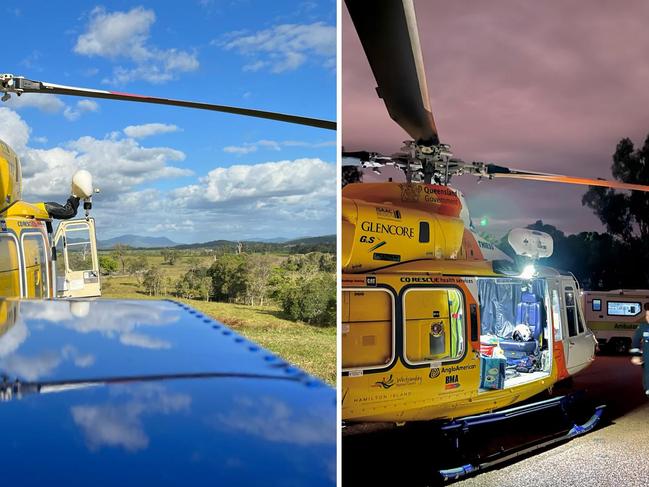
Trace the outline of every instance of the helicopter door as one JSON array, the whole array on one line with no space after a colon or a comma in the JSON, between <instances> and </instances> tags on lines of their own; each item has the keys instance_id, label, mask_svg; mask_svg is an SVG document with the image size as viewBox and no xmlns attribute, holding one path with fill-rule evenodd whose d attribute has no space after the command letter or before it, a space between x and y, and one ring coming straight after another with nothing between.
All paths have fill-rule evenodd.
<instances>
[{"instance_id":1,"label":"helicopter door","mask_svg":"<svg viewBox=\"0 0 649 487\"><path fill-rule=\"evenodd\" d=\"M585 368L590 362L594 354L594 348L595 342L592 332L586 327L582 312L580 308L575 283L572 279L562 279L563 302L563 310L562 310L565 326L564 333L564 337L567 342L567 368L569 373L573 374Z\"/></svg>"},{"instance_id":2,"label":"helicopter door","mask_svg":"<svg viewBox=\"0 0 649 487\"><path fill-rule=\"evenodd\" d=\"M410 288L404 292L404 307L405 357L408 364L420 364L441 361L450 361L460 359L464 353L465 347L464 301L461 292L454 288Z\"/></svg>"},{"instance_id":3,"label":"helicopter door","mask_svg":"<svg viewBox=\"0 0 649 487\"><path fill-rule=\"evenodd\" d=\"M94 219L88 219L60 221L54 237L54 244L57 256L56 265L56 297L74 298L81 297L96 297L101 295Z\"/></svg>"}]
</instances>

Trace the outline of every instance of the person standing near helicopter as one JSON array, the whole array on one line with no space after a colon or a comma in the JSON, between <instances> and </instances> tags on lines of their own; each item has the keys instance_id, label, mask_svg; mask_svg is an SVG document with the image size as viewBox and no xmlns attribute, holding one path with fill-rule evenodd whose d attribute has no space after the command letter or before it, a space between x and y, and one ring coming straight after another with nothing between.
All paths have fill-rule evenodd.
<instances>
[{"instance_id":1,"label":"person standing near helicopter","mask_svg":"<svg viewBox=\"0 0 649 487\"><path fill-rule=\"evenodd\" d=\"M649 369L644 362L643 351L649 344L649 303L644 303L645 319L646 323L641 323L636 329L632 341L632 347L629 351L635 355L631 358L631 362L636 365L643 365L643 385L646 395L649 396Z\"/></svg>"}]
</instances>

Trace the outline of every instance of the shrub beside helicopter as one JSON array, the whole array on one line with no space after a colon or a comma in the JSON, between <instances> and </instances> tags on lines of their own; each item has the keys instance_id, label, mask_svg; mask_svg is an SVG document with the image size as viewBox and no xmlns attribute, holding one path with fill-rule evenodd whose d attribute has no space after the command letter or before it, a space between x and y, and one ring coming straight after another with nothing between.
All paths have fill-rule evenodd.
<instances>
[{"instance_id":1,"label":"shrub beside helicopter","mask_svg":"<svg viewBox=\"0 0 649 487\"><path fill-rule=\"evenodd\" d=\"M390 117L412 137L395 156L364 152L343 152L342 229L342 417L347 425L375 422L443 421L442 429L454 447L471 427L510 420L524 415L553 410L567 411L574 397L569 395L533 402L527 401L587 367L593 360L596 342L584 319L579 284L572 274L545 267L538 260L552 255L553 241L547 233L515 228L507 239L517 255L515 262L475 232L462 193L448 185L452 177L468 174L487 179L511 178L649 191L648 186L519 170L483 162L467 163L453 156L449 145L441 143L431 111L413 0L393 0L369 3L357 0L345 2ZM569 422L565 431L537 445L544 446L591 430L599 421L605 406L597 406L581 425ZM483 458L481 462L439 472L446 478L460 476L492 464Z\"/></svg>"},{"instance_id":2,"label":"shrub beside helicopter","mask_svg":"<svg viewBox=\"0 0 649 487\"><path fill-rule=\"evenodd\" d=\"M7 484L40 485L53 479L65 485L120 485L205 483L206 479L218 479L229 485L287 484L331 486L336 482L336 391L272 353L186 305L169 301L109 300L88 299L101 295L93 218L88 217L94 191L90 174L83 170L73 174L71 195L66 203L29 203L22 200L20 160L10 147L0 141L0 197L5 205L0 212L0 311L0 404L5 459L12 467L2 475ZM55 85L9 75L0 75L0 91L4 102L13 93L51 93L172 105L233 113L335 130L335 122L256 110ZM82 203L86 218L73 219ZM53 219L61 220L54 232ZM43 299L57 296L75 299Z\"/></svg>"}]
</instances>

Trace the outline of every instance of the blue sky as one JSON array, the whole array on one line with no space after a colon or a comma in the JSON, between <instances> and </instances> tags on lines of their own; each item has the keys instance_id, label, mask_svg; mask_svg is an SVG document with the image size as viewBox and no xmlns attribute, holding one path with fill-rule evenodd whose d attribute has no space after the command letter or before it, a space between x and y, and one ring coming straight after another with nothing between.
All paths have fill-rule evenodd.
<instances>
[{"instance_id":1,"label":"blue sky","mask_svg":"<svg viewBox=\"0 0 649 487\"><path fill-rule=\"evenodd\" d=\"M90 169L101 192L94 204L100 240L126 233L168 237L180 243L211 240L309 236L336 233L335 132L325 130L219 113L133 103L43 95L24 95L0 106L0 136L20 154L24 172L23 191L26 199L63 201L68 195L70 178L77 168ZM196 0L184 2L65 2L65 9L55 2L3 2L4 37L12 40L4 51L2 71L53 83L249 107L334 120L336 115L336 58L335 1Z\"/></svg>"}]
</instances>

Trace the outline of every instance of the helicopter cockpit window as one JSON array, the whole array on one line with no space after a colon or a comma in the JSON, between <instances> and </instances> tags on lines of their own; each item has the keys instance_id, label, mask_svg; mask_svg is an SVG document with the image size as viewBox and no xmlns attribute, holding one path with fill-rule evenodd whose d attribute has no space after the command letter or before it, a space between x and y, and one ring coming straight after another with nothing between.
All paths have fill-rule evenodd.
<instances>
[{"instance_id":1,"label":"helicopter cockpit window","mask_svg":"<svg viewBox=\"0 0 649 487\"><path fill-rule=\"evenodd\" d=\"M48 267L48 260L46 252L45 241L43 235L39 233L27 233L22 236L23 253L25 262L26 284L27 297L40 299L49 296Z\"/></svg>"},{"instance_id":2,"label":"helicopter cockpit window","mask_svg":"<svg viewBox=\"0 0 649 487\"><path fill-rule=\"evenodd\" d=\"M12 237L8 235L0 235L0 296L7 297L18 297L21 295L20 286L20 266L16 240Z\"/></svg>"},{"instance_id":3,"label":"helicopter cockpit window","mask_svg":"<svg viewBox=\"0 0 649 487\"><path fill-rule=\"evenodd\" d=\"M408 362L414 364L435 361L450 361L455 360L463 356L465 349L465 330L464 301L462 293L458 289L452 288L444 289L437 288L433 289L408 289L404 296L405 348L405 354Z\"/></svg>"},{"instance_id":4,"label":"helicopter cockpit window","mask_svg":"<svg viewBox=\"0 0 649 487\"><path fill-rule=\"evenodd\" d=\"M394 358L394 310L392 294L384 289L370 289L343 290L342 297L342 363L343 369L368 369L386 367Z\"/></svg>"}]
</instances>

